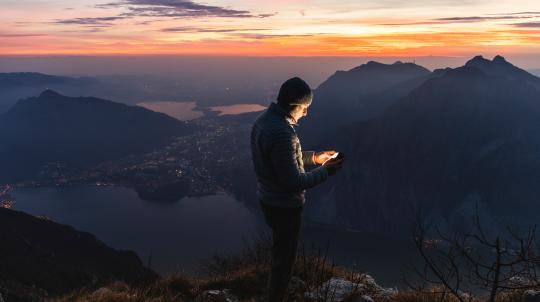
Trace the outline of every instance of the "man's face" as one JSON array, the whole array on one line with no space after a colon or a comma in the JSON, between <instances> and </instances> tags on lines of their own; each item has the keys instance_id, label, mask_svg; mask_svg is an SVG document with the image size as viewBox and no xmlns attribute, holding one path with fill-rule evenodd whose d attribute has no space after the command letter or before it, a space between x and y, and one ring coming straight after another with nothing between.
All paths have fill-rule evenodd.
<instances>
[{"instance_id":1,"label":"man's face","mask_svg":"<svg viewBox=\"0 0 540 302\"><path fill-rule=\"evenodd\" d=\"M302 117L307 116L308 107L311 105L301 104L303 105L298 105L294 106L290 114L296 121L297 123Z\"/></svg>"}]
</instances>

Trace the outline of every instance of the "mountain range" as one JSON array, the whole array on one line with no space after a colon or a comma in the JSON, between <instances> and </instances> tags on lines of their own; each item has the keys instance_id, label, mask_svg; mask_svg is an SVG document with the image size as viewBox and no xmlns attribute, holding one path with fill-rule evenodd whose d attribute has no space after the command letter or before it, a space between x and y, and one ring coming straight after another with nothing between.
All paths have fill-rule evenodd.
<instances>
[{"instance_id":1,"label":"mountain range","mask_svg":"<svg viewBox=\"0 0 540 302\"><path fill-rule=\"evenodd\" d=\"M177 120L164 114L151 111L141 107L127 105L90 97L68 97L51 90L46 90L36 97L21 100L8 111L0 116L0 167L0 183L16 181L35 174L44 164L60 162L69 166L84 167L104 161L117 159L127 155L145 153L164 146L170 142L174 136L184 135L192 131L191 125Z\"/></svg>"},{"instance_id":2,"label":"mountain range","mask_svg":"<svg viewBox=\"0 0 540 302\"><path fill-rule=\"evenodd\" d=\"M409 226L419 210L447 226L464 226L477 207L488 224L497 225L533 223L537 220L539 188L536 184L540 178L540 139L537 134L540 124L540 79L513 65L500 56L490 60L477 55L460 68L436 70L424 78L422 83L387 106L384 110L369 119L359 112L357 121L346 125L330 126L329 133L318 140L319 150L330 146L346 154L346 164L340 174L309 193L308 217L317 221L345 226L365 231L397 234L409 231ZM325 121L339 120L341 116L321 111Z\"/></svg>"},{"instance_id":3,"label":"mountain range","mask_svg":"<svg viewBox=\"0 0 540 302\"><path fill-rule=\"evenodd\" d=\"M327 150L335 149L346 154L346 164L341 172L324 184L309 191L305 214L309 220L365 231L395 234L406 232L418 209L448 226L463 226L477 207L491 225L536 222L538 187L536 183L540 177L540 141L535 133L540 126L540 79L498 56L491 60L478 56L469 60L464 66L430 71L416 64L399 62L392 64L369 62L348 71L338 71L315 90L313 103L306 118L302 119L298 128L303 149ZM190 133L190 125L148 110L94 98L70 98L47 89L38 97L21 100L6 113L0 116L0 166L0 181L14 181L36 172L45 164L60 161L77 166L86 166L132 154L152 151L167 144L173 136ZM254 175L249 162L233 170L234 182L228 186L243 201L256 203ZM256 113L232 118L250 124Z\"/></svg>"},{"instance_id":4,"label":"mountain range","mask_svg":"<svg viewBox=\"0 0 540 302\"><path fill-rule=\"evenodd\" d=\"M298 129L304 143L311 144L317 142L320 137L330 134L333 129L355 121L373 118L402 96L408 93L433 75L429 70L413 63L405 63L398 61L392 64L387 64L371 61L347 71L338 71L315 89L313 100L308 113L309 117L300 121L301 125ZM327 122L332 124L328 127L321 127L320 125Z\"/></svg>"}]
</instances>

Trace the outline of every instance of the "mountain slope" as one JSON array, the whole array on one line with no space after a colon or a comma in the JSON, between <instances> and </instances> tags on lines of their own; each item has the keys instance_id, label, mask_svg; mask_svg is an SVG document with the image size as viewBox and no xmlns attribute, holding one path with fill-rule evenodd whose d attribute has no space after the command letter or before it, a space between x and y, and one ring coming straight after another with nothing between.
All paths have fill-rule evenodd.
<instances>
[{"instance_id":1,"label":"mountain slope","mask_svg":"<svg viewBox=\"0 0 540 302\"><path fill-rule=\"evenodd\" d=\"M315 143L319 138L348 123L373 118L379 114L391 104L428 79L431 75L430 71L420 66L410 63L397 62L393 64L385 64L372 61L347 71L338 71L318 87L314 92L313 102L308 112L309 118L302 120L299 128L303 141L308 145ZM320 127L320 123L325 123L326 127Z\"/></svg>"},{"instance_id":2,"label":"mountain slope","mask_svg":"<svg viewBox=\"0 0 540 302\"><path fill-rule=\"evenodd\" d=\"M338 222L361 229L380 232L406 232L416 209L431 213L450 224L455 224L468 216L477 202L485 215L506 221L513 221L514 216L524 218L519 222L532 221L538 217L527 216L540 208L536 206L540 188L536 185L540 177L540 137L536 134L540 126L540 98L539 79L497 57L492 61L476 58L459 68L441 71L441 76L429 80L392 106L379 117L371 121L350 125L335 133L326 142L347 154L347 163L342 173L312 194L318 201L311 210L311 216L316 219Z\"/></svg>"},{"instance_id":3,"label":"mountain slope","mask_svg":"<svg viewBox=\"0 0 540 302\"><path fill-rule=\"evenodd\" d=\"M74 98L63 96L48 89L38 97L21 100L6 113L0 116L0 164L3 168L0 172L0 181L13 181L25 176L31 176L43 165L49 162L61 162L80 167L133 154L148 152L169 143L173 136L190 133L190 126L164 114L154 112L140 107L130 106L101 99L80 97Z\"/></svg>"},{"instance_id":4,"label":"mountain slope","mask_svg":"<svg viewBox=\"0 0 540 302\"><path fill-rule=\"evenodd\" d=\"M38 294L44 290L50 295L56 295L84 287L92 288L116 280L123 280L127 282L133 282L155 277L155 273L145 268L136 254L132 252L115 250L107 246L90 234L77 231L69 226L58 224L48 220L37 218L21 212L0 208L0 238L2 243L0 247L0 291L8 301L28 301L33 293Z\"/></svg>"}]
</instances>

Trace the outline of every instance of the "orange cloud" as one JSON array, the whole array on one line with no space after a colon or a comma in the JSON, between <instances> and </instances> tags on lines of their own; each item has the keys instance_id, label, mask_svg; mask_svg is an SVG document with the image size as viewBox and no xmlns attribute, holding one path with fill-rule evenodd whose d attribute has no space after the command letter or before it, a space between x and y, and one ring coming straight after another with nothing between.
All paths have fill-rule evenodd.
<instances>
[{"instance_id":1,"label":"orange cloud","mask_svg":"<svg viewBox=\"0 0 540 302\"><path fill-rule=\"evenodd\" d=\"M136 36L124 36L117 34L95 32L83 35L66 33L53 35L30 34L26 35L24 33L12 34L5 33L0 36L4 42L0 44L0 54L35 54L94 55L165 54L225 55L254 56L392 56L401 55L409 56L473 54L478 52L477 49L496 50L505 49L507 53L540 51L540 29L517 29L510 27L485 31L473 30L440 32L427 30L416 32L399 32L358 34L275 34L266 32L261 29L253 33L231 30L204 29L204 31L190 30L194 36L189 39L179 39L184 33L178 35L155 31L155 35L143 34ZM200 32L212 35L201 38Z\"/></svg>"}]
</instances>

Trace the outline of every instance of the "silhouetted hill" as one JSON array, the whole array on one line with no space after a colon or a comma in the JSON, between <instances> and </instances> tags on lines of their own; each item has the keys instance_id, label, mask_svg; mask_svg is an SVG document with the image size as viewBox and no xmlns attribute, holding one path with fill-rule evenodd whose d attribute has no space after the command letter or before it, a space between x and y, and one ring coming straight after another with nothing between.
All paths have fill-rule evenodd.
<instances>
[{"instance_id":1,"label":"silhouetted hill","mask_svg":"<svg viewBox=\"0 0 540 302\"><path fill-rule=\"evenodd\" d=\"M78 167L82 167L104 161L119 158L127 155L148 152L168 144L173 137L189 133L191 126L161 113L157 113L141 107L131 106L91 97L81 97L75 98L63 96L51 90L46 90L38 97L33 97L20 101L6 113L0 116L0 167L0 182L13 181L23 177L34 176L41 166L50 162L59 162Z\"/></svg>"},{"instance_id":2,"label":"silhouetted hill","mask_svg":"<svg viewBox=\"0 0 540 302\"><path fill-rule=\"evenodd\" d=\"M88 77L74 77L58 76L32 72L16 72L12 73L0 73L0 114L4 113L20 99L37 95L45 89L52 89L61 91L65 93L77 95L82 95L86 92L94 90L100 83L96 78Z\"/></svg>"},{"instance_id":3,"label":"silhouetted hill","mask_svg":"<svg viewBox=\"0 0 540 302\"><path fill-rule=\"evenodd\" d=\"M319 86L314 92L314 98L308 113L309 118L302 120L299 130L305 143L309 145L315 142L321 137L333 131L343 125L356 121L369 119L376 116L391 104L418 86L431 76L430 70L412 63L403 63L399 61L392 64L385 64L372 61L347 71L338 71ZM326 127L320 127L323 123Z\"/></svg>"},{"instance_id":4,"label":"silhouetted hill","mask_svg":"<svg viewBox=\"0 0 540 302\"><path fill-rule=\"evenodd\" d=\"M155 273L143 267L141 261L134 252L114 250L88 233L80 232L67 225L61 225L45 219L37 218L21 212L0 208L0 275L0 292L7 301L31 301L30 297L45 290L49 296L61 294L84 287L90 288L105 284L113 280L123 280L129 283L141 281L145 278L152 278L157 277Z\"/></svg>"},{"instance_id":5,"label":"silhouetted hill","mask_svg":"<svg viewBox=\"0 0 540 302\"><path fill-rule=\"evenodd\" d=\"M487 75L497 77L502 77L513 80L518 81L522 81L534 86L540 89L540 78L537 77L524 70L517 67L506 61L504 57L498 55L493 58L493 60L491 61L480 56L477 56L470 60L465 64L465 67L474 67L480 70Z\"/></svg>"},{"instance_id":6,"label":"silhouetted hill","mask_svg":"<svg viewBox=\"0 0 540 302\"><path fill-rule=\"evenodd\" d=\"M514 66L498 55L492 62L477 56L461 68L440 70L439 76L428 80L375 119L346 126L326 139L326 145L333 145L347 155L347 164L342 173L312 194L319 199L311 213L312 217L371 231L408 233L414 207L419 208L449 224L462 225L463 219L471 215L477 202L483 216L491 222L518 223L535 222L540 188L537 183L540 178L540 138L537 133L540 126L540 98L539 79Z\"/></svg>"}]
</instances>

